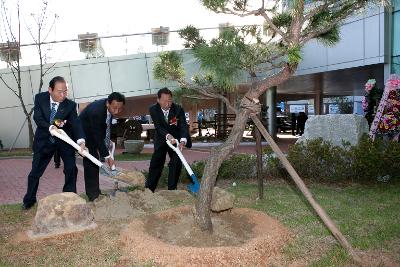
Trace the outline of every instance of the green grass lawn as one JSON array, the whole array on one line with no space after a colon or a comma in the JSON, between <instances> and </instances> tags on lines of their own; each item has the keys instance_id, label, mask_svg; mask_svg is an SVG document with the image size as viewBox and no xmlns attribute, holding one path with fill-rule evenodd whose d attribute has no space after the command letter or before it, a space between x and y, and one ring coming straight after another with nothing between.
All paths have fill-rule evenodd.
<instances>
[{"instance_id":1,"label":"green grass lawn","mask_svg":"<svg viewBox=\"0 0 400 267\"><path fill-rule=\"evenodd\" d=\"M400 265L400 226L399 222L400 206L400 185L392 185L384 184L380 185L364 186L356 185L345 187L338 187L322 185L311 185L310 189L315 198L337 225L340 230L356 249L364 251L376 250L393 256ZM253 208L267 213L280 221L295 233L296 237L293 242L284 248L284 254L288 263L307 256L311 258L311 266L341 266L349 261L349 257L336 241L324 225L319 219L305 199L297 189L280 182L273 182L266 186L265 197L262 201L256 199L258 190L256 185L240 184L235 188L230 189L237 197L239 206ZM314 254L319 255L317 259L312 259Z\"/></svg>"},{"instance_id":2,"label":"green grass lawn","mask_svg":"<svg viewBox=\"0 0 400 267\"><path fill-rule=\"evenodd\" d=\"M15 149L10 151L6 150L1 150L0 153L0 157L7 157L24 156L32 156L32 151L29 149Z\"/></svg>"},{"instance_id":3,"label":"green grass lawn","mask_svg":"<svg viewBox=\"0 0 400 267\"><path fill-rule=\"evenodd\" d=\"M309 187L315 198L326 211L351 244L358 250L374 255L385 255L400 265L400 225L399 221L400 207L400 185L392 185L388 184L364 186L354 185L343 187L314 184ZM27 212L22 212L19 205L0 205L0 266L67 266L80 265L113 266L119 264L121 255L119 239L119 232L124 227L123 223L101 225L96 231L91 231L66 237L33 242L15 243L15 234L28 228L35 213L34 209ZM279 265L306 266L353 266L348 255L339 245L296 188L281 181L273 181L266 184L265 199L257 200L257 186L247 182L238 182L237 186L228 189L236 195L236 206L251 208L265 212L283 223L293 234L293 238L283 249L283 257Z\"/></svg>"},{"instance_id":4,"label":"green grass lawn","mask_svg":"<svg viewBox=\"0 0 400 267\"><path fill-rule=\"evenodd\" d=\"M138 154L122 153L124 154L119 154L115 155L115 160L124 161L134 161L149 160L151 159L152 153L142 153Z\"/></svg>"}]
</instances>

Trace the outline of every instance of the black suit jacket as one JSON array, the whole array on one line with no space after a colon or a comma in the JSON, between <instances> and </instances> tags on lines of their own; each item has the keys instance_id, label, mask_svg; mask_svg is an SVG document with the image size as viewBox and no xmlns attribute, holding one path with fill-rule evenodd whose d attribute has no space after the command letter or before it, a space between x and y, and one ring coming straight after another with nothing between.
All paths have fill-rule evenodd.
<instances>
[{"instance_id":1,"label":"black suit jacket","mask_svg":"<svg viewBox=\"0 0 400 267\"><path fill-rule=\"evenodd\" d=\"M34 111L33 118L37 126L33 145L33 149L34 153L38 152L44 147L49 144L50 136L49 130L50 124L50 115L51 111L50 104L50 96L49 92L43 92L35 95L34 107ZM55 119L66 120L66 123L62 129L74 140L84 138L82 127L77 115L76 104L73 100L66 99L60 103L55 116ZM56 139L57 144L73 149L70 145L61 140Z\"/></svg>"},{"instance_id":2,"label":"black suit jacket","mask_svg":"<svg viewBox=\"0 0 400 267\"><path fill-rule=\"evenodd\" d=\"M182 107L174 103L173 102L170 108L168 118L168 122L165 120L163 111L161 110L161 106L157 103L150 107L149 111L155 127L154 145L156 149L162 146L166 145L166 135L170 134L176 139L186 138L187 140L186 147L191 148L191 140L188 129L188 126L186 122L185 113ZM176 125L173 123L176 118Z\"/></svg>"},{"instance_id":3,"label":"black suit jacket","mask_svg":"<svg viewBox=\"0 0 400 267\"><path fill-rule=\"evenodd\" d=\"M106 133L107 123L106 125L107 111L106 103L107 99L102 99L93 102L88 105L81 113L79 117L82 123L86 138L86 144L89 149L91 148L96 149L99 151L101 157L105 157L109 155L109 151L106 146L104 141Z\"/></svg>"}]
</instances>

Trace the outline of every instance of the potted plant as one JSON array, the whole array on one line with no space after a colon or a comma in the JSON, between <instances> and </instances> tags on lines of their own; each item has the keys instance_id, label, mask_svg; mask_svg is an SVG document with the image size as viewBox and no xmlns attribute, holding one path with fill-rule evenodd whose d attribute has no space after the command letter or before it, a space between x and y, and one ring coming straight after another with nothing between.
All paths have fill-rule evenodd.
<instances>
[{"instance_id":1,"label":"potted plant","mask_svg":"<svg viewBox=\"0 0 400 267\"><path fill-rule=\"evenodd\" d=\"M141 124L139 121L135 120L127 120L124 125L125 130L123 136L125 139L124 143L125 153L126 153L140 154L144 147L144 140L141 140L141 134L143 129Z\"/></svg>"}]
</instances>

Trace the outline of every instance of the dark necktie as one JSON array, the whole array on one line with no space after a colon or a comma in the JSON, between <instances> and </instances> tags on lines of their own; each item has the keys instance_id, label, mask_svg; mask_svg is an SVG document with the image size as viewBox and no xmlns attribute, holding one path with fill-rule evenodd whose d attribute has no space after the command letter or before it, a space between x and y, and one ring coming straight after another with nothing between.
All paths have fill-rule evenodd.
<instances>
[{"instance_id":1,"label":"dark necktie","mask_svg":"<svg viewBox=\"0 0 400 267\"><path fill-rule=\"evenodd\" d=\"M50 120L50 124L53 124L54 123L54 119L56 114L56 105L58 104L54 103L51 103L52 107L51 106Z\"/></svg>"},{"instance_id":2,"label":"dark necktie","mask_svg":"<svg viewBox=\"0 0 400 267\"><path fill-rule=\"evenodd\" d=\"M110 146L110 135L111 119L111 114L109 113L107 113L107 117L106 124L107 125L106 129L106 133L104 141L106 146L108 150Z\"/></svg>"},{"instance_id":3,"label":"dark necktie","mask_svg":"<svg viewBox=\"0 0 400 267\"><path fill-rule=\"evenodd\" d=\"M51 106L50 120L50 124L53 124L54 122L55 117L56 113L56 105L58 104L54 103L51 103L52 108ZM50 136L50 142L53 143L55 142L55 140L53 136Z\"/></svg>"}]
</instances>

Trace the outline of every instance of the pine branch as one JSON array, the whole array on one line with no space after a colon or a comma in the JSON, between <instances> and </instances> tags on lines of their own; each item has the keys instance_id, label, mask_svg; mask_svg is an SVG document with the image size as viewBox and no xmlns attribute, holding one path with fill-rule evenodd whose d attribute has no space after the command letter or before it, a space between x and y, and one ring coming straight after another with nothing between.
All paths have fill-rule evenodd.
<instances>
[{"instance_id":1,"label":"pine branch","mask_svg":"<svg viewBox=\"0 0 400 267\"><path fill-rule=\"evenodd\" d=\"M265 19L265 23L277 34L281 37L284 42L288 44L290 41L288 35L285 33L274 24L272 20L265 11L261 13L261 16Z\"/></svg>"},{"instance_id":2,"label":"pine branch","mask_svg":"<svg viewBox=\"0 0 400 267\"><path fill-rule=\"evenodd\" d=\"M341 12L340 10L336 13L341 14L335 18L336 19L329 22L329 27L322 27L322 28L315 31L309 32L302 36L300 41L301 45L306 43L310 40L316 38L322 34L327 32L348 17L356 10L361 9L364 5L364 3L356 2L358 3L354 3L353 8L342 10L344 9L343 7Z\"/></svg>"}]
</instances>

